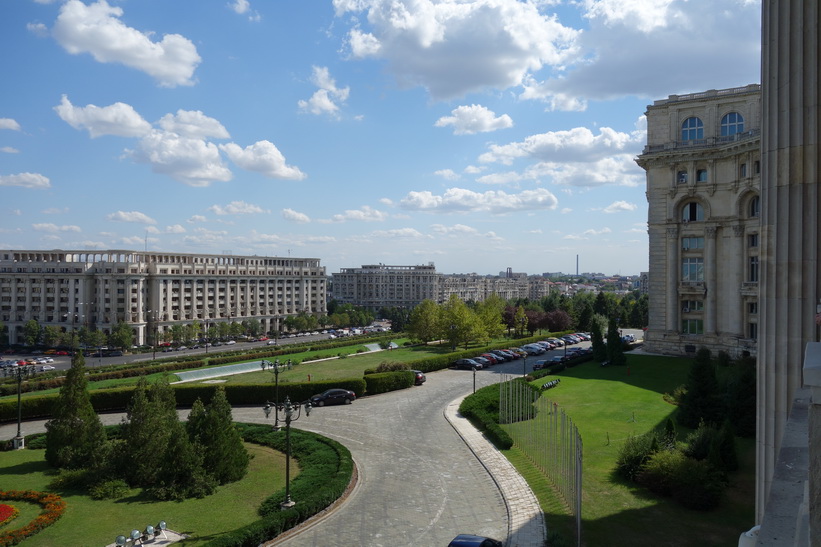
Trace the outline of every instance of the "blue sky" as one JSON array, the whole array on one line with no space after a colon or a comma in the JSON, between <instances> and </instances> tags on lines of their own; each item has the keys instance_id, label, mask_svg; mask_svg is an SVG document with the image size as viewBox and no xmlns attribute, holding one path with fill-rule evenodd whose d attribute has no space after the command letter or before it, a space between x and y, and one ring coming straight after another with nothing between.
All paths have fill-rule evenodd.
<instances>
[{"instance_id":1,"label":"blue sky","mask_svg":"<svg viewBox=\"0 0 821 547\"><path fill-rule=\"evenodd\" d=\"M647 105L669 95L760 83L760 1L730 0L450 0L346 0L324 1L222 0L57 1L6 0L0 4L0 70L0 249L116 249L316 257L331 272L364 264L414 265L435 262L438 272L495 274L509 267L520 273L575 272L578 254L580 271L628 275L647 270L645 177L634 161L646 142L643 116Z\"/></svg>"}]
</instances>

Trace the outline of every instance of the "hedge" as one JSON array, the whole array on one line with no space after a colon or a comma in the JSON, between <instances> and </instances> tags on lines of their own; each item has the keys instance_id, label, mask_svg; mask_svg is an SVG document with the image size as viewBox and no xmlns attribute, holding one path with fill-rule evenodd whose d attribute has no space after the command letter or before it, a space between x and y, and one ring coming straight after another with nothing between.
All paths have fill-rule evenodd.
<instances>
[{"instance_id":1,"label":"hedge","mask_svg":"<svg viewBox=\"0 0 821 547\"><path fill-rule=\"evenodd\" d=\"M299 462L300 474L290 482L291 498L297 502L291 509L280 510L279 503L284 500L284 489L280 490L263 502L259 509L260 520L228 533L205 544L210 547L255 547L274 538L325 509L345 493L353 476L353 461L348 449L336 441L308 432L291 428L291 455ZM274 431L268 426L245 424L237 424L244 440L271 447L282 452L286 451L284 430Z\"/></svg>"},{"instance_id":2,"label":"hedge","mask_svg":"<svg viewBox=\"0 0 821 547\"><path fill-rule=\"evenodd\" d=\"M491 385L478 390L464 399L459 408L459 412L468 419L499 449L510 449L513 445L513 438L498 425L499 417L498 411L499 405L499 385Z\"/></svg>"},{"instance_id":3,"label":"hedge","mask_svg":"<svg viewBox=\"0 0 821 547\"><path fill-rule=\"evenodd\" d=\"M371 395L397 390L411 388L415 383L415 373L409 370L400 371L376 373L365 375L364 379L366 387L366 392Z\"/></svg>"}]
</instances>

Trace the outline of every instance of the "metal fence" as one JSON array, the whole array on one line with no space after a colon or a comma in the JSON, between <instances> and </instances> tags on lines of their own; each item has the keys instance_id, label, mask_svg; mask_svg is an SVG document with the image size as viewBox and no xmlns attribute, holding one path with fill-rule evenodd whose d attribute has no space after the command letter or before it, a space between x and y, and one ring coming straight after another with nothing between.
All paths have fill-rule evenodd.
<instances>
[{"instance_id":1,"label":"metal fence","mask_svg":"<svg viewBox=\"0 0 821 547\"><path fill-rule=\"evenodd\" d=\"M582 452L582 440L577 428L563 410L555 403L543 396L544 391L535 391L521 380L513 381L521 376L505 376L500 383L500 422L513 439L515 445L552 483L565 502L571 514L575 519L577 545L581 545Z\"/></svg>"}]
</instances>

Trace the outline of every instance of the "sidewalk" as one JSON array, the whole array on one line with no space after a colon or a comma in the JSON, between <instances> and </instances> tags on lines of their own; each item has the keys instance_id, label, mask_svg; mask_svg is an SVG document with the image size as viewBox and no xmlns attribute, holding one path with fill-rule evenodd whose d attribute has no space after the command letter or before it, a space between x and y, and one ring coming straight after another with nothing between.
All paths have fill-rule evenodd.
<instances>
[{"instance_id":1,"label":"sidewalk","mask_svg":"<svg viewBox=\"0 0 821 547\"><path fill-rule=\"evenodd\" d=\"M508 510L509 533L506 547L531 547L537 545L543 545L546 539L546 528L544 518L538 500L525 480L508 460L463 416L457 410L465 396L451 402L446 408L444 413L446 418L488 471L499 488Z\"/></svg>"}]
</instances>

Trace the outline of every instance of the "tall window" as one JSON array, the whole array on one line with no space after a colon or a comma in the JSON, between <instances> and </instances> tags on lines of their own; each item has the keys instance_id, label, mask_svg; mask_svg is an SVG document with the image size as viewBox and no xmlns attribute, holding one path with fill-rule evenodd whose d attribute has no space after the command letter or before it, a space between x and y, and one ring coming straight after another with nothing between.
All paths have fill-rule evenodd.
<instances>
[{"instance_id":1,"label":"tall window","mask_svg":"<svg viewBox=\"0 0 821 547\"><path fill-rule=\"evenodd\" d=\"M688 250L703 249L704 245L704 237L682 237L682 250Z\"/></svg>"},{"instance_id":2,"label":"tall window","mask_svg":"<svg viewBox=\"0 0 821 547\"><path fill-rule=\"evenodd\" d=\"M703 334L703 319L684 319L682 322L682 334Z\"/></svg>"},{"instance_id":3,"label":"tall window","mask_svg":"<svg viewBox=\"0 0 821 547\"><path fill-rule=\"evenodd\" d=\"M686 184L688 179L688 174L686 170L682 170L677 172L677 180L678 184Z\"/></svg>"},{"instance_id":4,"label":"tall window","mask_svg":"<svg viewBox=\"0 0 821 547\"><path fill-rule=\"evenodd\" d=\"M699 300L682 300L682 312L685 313L698 312L703 311L703 301Z\"/></svg>"},{"instance_id":5,"label":"tall window","mask_svg":"<svg viewBox=\"0 0 821 547\"><path fill-rule=\"evenodd\" d=\"M682 260L682 282L702 282L704 279L704 272L703 257L688 257L683 259Z\"/></svg>"},{"instance_id":6,"label":"tall window","mask_svg":"<svg viewBox=\"0 0 821 547\"><path fill-rule=\"evenodd\" d=\"M742 163L739 167L739 176L743 178L747 176L747 165L746 163Z\"/></svg>"},{"instance_id":7,"label":"tall window","mask_svg":"<svg viewBox=\"0 0 821 547\"><path fill-rule=\"evenodd\" d=\"M690 117L683 122L682 126L681 141L699 140L704 138L704 134L703 123L701 119L697 117Z\"/></svg>"},{"instance_id":8,"label":"tall window","mask_svg":"<svg viewBox=\"0 0 821 547\"><path fill-rule=\"evenodd\" d=\"M700 203L695 202L691 202L684 205L682 212L682 220L687 221L704 221L704 216L703 208Z\"/></svg>"},{"instance_id":9,"label":"tall window","mask_svg":"<svg viewBox=\"0 0 821 547\"><path fill-rule=\"evenodd\" d=\"M758 332L757 323L749 323L748 326L748 338L755 340L757 340L758 336Z\"/></svg>"},{"instance_id":10,"label":"tall window","mask_svg":"<svg viewBox=\"0 0 821 547\"><path fill-rule=\"evenodd\" d=\"M697 182L707 182L708 180L708 173L706 169L698 169L696 173L697 177L697 179L696 177Z\"/></svg>"},{"instance_id":11,"label":"tall window","mask_svg":"<svg viewBox=\"0 0 821 547\"><path fill-rule=\"evenodd\" d=\"M748 237L748 246L752 248L755 248L759 246L759 234L749 234Z\"/></svg>"},{"instance_id":12,"label":"tall window","mask_svg":"<svg viewBox=\"0 0 821 547\"><path fill-rule=\"evenodd\" d=\"M749 207L749 218L756 218L760 216L760 196L755 196L750 200Z\"/></svg>"},{"instance_id":13,"label":"tall window","mask_svg":"<svg viewBox=\"0 0 821 547\"><path fill-rule=\"evenodd\" d=\"M749 257L748 282L759 282L759 259L757 256Z\"/></svg>"},{"instance_id":14,"label":"tall window","mask_svg":"<svg viewBox=\"0 0 821 547\"><path fill-rule=\"evenodd\" d=\"M736 112L732 112L727 114L722 118L720 131L722 137L735 135L744 131L744 120L742 115Z\"/></svg>"}]
</instances>

